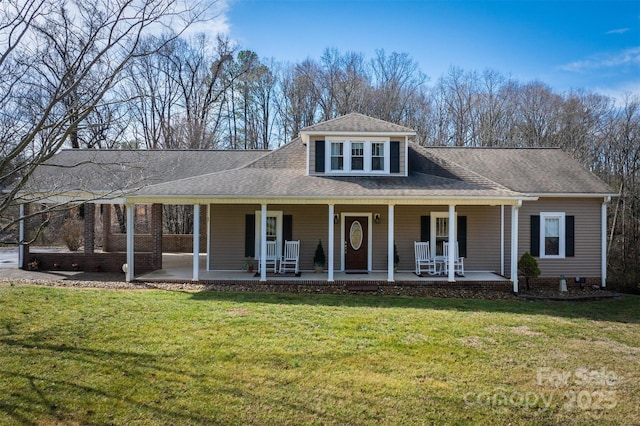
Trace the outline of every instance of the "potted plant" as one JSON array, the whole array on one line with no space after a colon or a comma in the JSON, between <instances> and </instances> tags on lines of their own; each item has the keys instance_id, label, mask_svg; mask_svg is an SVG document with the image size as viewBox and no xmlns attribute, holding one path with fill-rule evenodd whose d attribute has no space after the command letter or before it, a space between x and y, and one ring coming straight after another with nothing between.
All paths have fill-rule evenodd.
<instances>
[{"instance_id":1,"label":"potted plant","mask_svg":"<svg viewBox=\"0 0 640 426\"><path fill-rule=\"evenodd\" d=\"M245 260L245 262L244 269L248 272L253 274L254 268L253 258L249 256Z\"/></svg>"},{"instance_id":2,"label":"potted plant","mask_svg":"<svg viewBox=\"0 0 640 426\"><path fill-rule=\"evenodd\" d=\"M396 245L394 242L394 272L397 272L397 268L399 263L399 256Z\"/></svg>"},{"instance_id":3,"label":"potted plant","mask_svg":"<svg viewBox=\"0 0 640 426\"><path fill-rule=\"evenodd\" d=\"M38 271L39 269L39 263L38 259L34 258L32 258L30 262L28 264L28 270L34 271Z\"/></svg>"},{"instance_id":4,"label":"potted plant","mask_svg":"<svg viewBox=\"0 0 640 426\"><path fill-rule=\"evenodd\" d=\"M536 260L529 252L525 252L522 256L518 262L518 268L519 272L525 277L526 289L530 290L529 281L530 278L535 278L540 275L541 272L539 268Z\"/></svg>"},{"instance_id":5,"label":"potted plant","mask_svg":"<svg viewBox=\"0 0 640 426\"><path fill-rule=\"evenodd\" d=\"M313 257L315 272L318 273L322 273L323 270L325 265L326 261L325 253L320 240L319 241L315 252L314 259Z\"/></svg>"}]
</instances>

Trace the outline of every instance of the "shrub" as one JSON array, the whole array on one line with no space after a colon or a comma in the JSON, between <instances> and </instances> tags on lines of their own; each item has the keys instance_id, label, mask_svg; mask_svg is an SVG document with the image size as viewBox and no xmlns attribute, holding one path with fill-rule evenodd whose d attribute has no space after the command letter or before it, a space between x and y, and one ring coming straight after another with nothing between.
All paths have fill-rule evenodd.
<instances>
[{"instance_id":1,"label":"shrub","mask_svg":"<svg viewBox=\"0 0 640 426\"><path fill-rule=\"evenodd\" d=\"M320 266L324 267L326 260L325 253L320 240L319 240L315 253L313 261L314 261L314 265Z\"/></svg>"},{"instance_id":2,"label":"shrub","mask_svg":"<svg viewBox=\"0 0 640 426\"><path fill-rule=\"evenodd\" d=\"M82 246L83 240L84 226L82 220L74 216L68 218L64 223L62 227L62 234L63 240L65 244L70 251L76 251Z\"/></svg>"},{"instance_id":3,"label":"shrub","mask_svg":"<svg viewBox=\"0 0 640 426\"><path fill-rule=\"evenodd\" d=\"M526 289L529 290L529 278L535 278L540 275L541 272L539 268L536 260L529 252L525 252L522 256L518 262L518 269L519 273L525 277Z\"/></svg>"}]
</instances>

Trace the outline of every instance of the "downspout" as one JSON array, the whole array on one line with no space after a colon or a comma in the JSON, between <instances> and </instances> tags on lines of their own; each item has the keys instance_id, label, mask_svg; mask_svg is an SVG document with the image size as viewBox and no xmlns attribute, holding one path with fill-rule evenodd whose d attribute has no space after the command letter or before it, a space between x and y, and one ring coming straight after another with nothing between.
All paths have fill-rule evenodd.
<instances>
[{"instance_id":1,"label":"downspout","mask_svg":"<svg viewBox=\"0 0 640 426\"><path fill-rule=\"evenodd\" d=\"M601 287L606 289L607 269L607 207L611 200L610 196L605 197L601 206Z\"/></svg>"},{"instance_id":2,"label":"downspout","mask_svg":"<svg viewBox=\"0 0 640 426\"><path fill-rule=\"evenodd\" d=\"M519 209L522 205L522 200L518 200L517 204L512 206L511 231L511 277L513 284L513 292L517 294L519 290L518 284L518 269L517 265L518 261L518 217Z\"/></svg>"},{"instance_id":3,"label":"downspout","mask_svg":"<svg viewBox=\"0 0 640 426\"><path fill-rule=\"evenodd\" d=\"M501 242L500 246L501 262L501 276L504 276L505 272L505 258L504 260L505 252L505 246L504 242L505 234L504 224L505 226L504 215L504 205L501 205L501 236L500 240Z\"/></svg>"}]
</instances>

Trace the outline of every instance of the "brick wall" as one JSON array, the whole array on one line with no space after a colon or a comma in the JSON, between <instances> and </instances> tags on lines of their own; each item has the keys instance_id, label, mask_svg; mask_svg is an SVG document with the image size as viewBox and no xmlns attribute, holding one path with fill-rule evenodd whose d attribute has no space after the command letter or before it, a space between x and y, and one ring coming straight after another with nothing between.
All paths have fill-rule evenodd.
<instances>
[{"instance_id":1,"label":"brick wall","mask_svg":"<svg viewBox=\"0 0 640 426\"><path fill-rule=\"evenodd\" d=\"M190 234L166 234L162 236L162 246L164 252L185 253L191 253L193 250L193 236ZM126 234L122 234L118 233L109 235L109 244L103 249L109 252L126 251ZM135 251L148 252L153 251L153 236L149 234L135 234L134 241ZM200 234L200 250L203 254L206 250L206 234Z\"/></svg>"},{"instance_id":2,"label":"brick wall","mask_svg":"<svg viewBox=\"0 0 640 426\"><path fill-rule=\"evenodd\" d=\"M568 277L567 275L566 280L567 288L569 289L573 288L577 289L584 288L588 288L592 286L596 286L600 287L602 283L601 277L582 277L585 282L576 282L576 277ZM537 288L547 288L558 289L560 285L560 277L539 277L530 279L530 288L534 289ZM526 289L526 281L524 277L519 277L519 285L520 289Z\"/></svg>"},{"instance_id":3,"label":"brick wall","mask_svg":"<svg viewBox=\"0 0 640 426\"><path fill-rule=\"evenodd\" d=\"M33 253L30 257L38 260L40 270L54 270L71 271L75 270L89 272L122 272L122 264L126 263L126 252L96 253L86 254L82 252L66 252L64 253ZM152 263L152 253L135 253L135 273L138 274L153 270Z\"/></svg>"}]
</instances>

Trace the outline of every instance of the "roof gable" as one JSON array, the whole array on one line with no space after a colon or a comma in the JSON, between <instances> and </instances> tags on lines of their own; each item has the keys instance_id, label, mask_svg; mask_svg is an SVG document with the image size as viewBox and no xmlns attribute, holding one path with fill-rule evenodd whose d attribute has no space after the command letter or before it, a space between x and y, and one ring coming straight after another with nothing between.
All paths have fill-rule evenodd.
<instances>
[{"instance_id":1,"label":"roof gable","mask_svg":"<svg viewBox=\"0 0 640 426\"><path fill-rule=\"evenodd\" d=\"M391 134L398 133L412 135L416 135L413 129L357 113L351 113L346 115L303 128L300 132L301 135L308 134L320 134L343 133L347 134L358 133L380 133Z\"/></svg>"}]
</instances>

